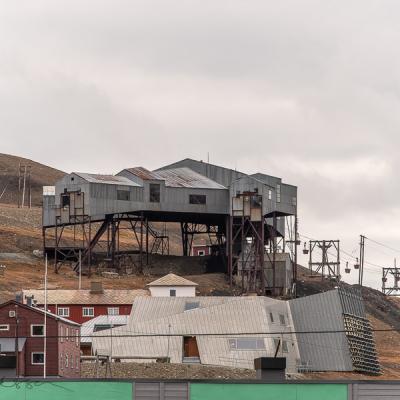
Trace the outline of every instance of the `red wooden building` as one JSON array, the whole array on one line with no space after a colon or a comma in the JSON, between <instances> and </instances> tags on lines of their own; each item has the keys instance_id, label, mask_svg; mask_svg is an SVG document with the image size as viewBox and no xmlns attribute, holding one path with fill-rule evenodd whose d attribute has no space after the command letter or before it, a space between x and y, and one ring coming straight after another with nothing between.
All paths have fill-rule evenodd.
<instances>
[{"instance_id":1,"label":"red wooden building","mask_svg":"<svg viewBox=\"0 0 400 400\"><path fill-rule=\"evenodd\" d=\"M206 244L193 244L192 246L192 250L191 255L194 256L207 256L211 255L212 251L211 250L211 246Z\"/></svg>"},{"instance_id":2,"label":"red wooden building","mask_svg":"<svg viewBox=\"0 0 400 400\"><path fill-rule=\"evenodd\" d=\"M81 324L95 317L102 315L129 315L131 311L134 299L138 296L148 296L148 290L110 289L103 289L100 283L92 282L92 288L87 290L83 289L79 290L75 289L59 289L47 291L47 299L48 309L55 314ZM44 303L44 290L23 290L22 295L23 303L27 304L31 302L39 307L43 307Z\"/></svg>"},{"instance_id":3,"label":"red wooden building","mask_svg":"<svg viewBox=\"0 0 400 400\"><path fill-rule=\"evenodd\" d=\"M0 377L41 377L44 373L44 365L46 357L46 376L57 377L76 378L80 376L80 325L71 321L37 308L24 305L15 301L9 301L0 305ZM46 332L43 324L46 313ZM46 353L44 346L44 339L46 335Z\"/></svg>"}]
</instances>

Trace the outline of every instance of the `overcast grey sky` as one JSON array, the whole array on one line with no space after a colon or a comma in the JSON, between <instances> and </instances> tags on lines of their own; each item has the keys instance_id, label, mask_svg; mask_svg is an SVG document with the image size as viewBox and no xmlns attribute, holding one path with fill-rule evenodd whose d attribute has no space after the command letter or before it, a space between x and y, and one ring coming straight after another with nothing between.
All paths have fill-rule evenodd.
<instances>
[{"instance_id":1,"label":"overcast grey sky","mask_svg":"<svg viewBox=\"0 0 400 400\"><path fill-rule=\"evenodd\" d=\"M248 172L260 171L278 176L299 187L300 232L316 238L341 238L346 251L356 249L360 232L400 249L399 208L400 183L396 173L399 169L400 85L400 2L396 0L297 1L237 0L149 0L77 1L31 0L15 2L0 0L0 102L1 152L23 156L66 170L115 173L124 167L140 165L153 168L187 157L206 159L208 151L212 162ZM380 264L392 264L395 254L382 248L386 254L379 253L367 247L367 260ZM371 266L366 279L374 286L380 286L380 269Z\"/></svg>"}]
</instances>

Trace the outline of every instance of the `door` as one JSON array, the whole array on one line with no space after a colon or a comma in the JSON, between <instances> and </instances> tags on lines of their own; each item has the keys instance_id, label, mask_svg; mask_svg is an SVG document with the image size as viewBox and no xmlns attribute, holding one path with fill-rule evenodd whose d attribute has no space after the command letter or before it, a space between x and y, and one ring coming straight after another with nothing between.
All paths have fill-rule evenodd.
<instances>
[{"instance_id":1,"label":"door","mask_svg":"<svg viewBox=\"0 0 400 400\"><path fill-rule=\"evenodd\" d=\"M8 377L16 377L16 359L15 355L1 355L0 358L0 376L1 378Z\"/></svg>"},{"instance_id":2,"label":"door","mask_svg":"<svg viewBox=\"0 0 400 400\"><path fill-rule=\"evenodd\" d=\"M190 337L184 337L184 356L185 358L192 357L200 357L199 352L197 344L196 337L192 336Z\"/></svg>"}]
</instances>

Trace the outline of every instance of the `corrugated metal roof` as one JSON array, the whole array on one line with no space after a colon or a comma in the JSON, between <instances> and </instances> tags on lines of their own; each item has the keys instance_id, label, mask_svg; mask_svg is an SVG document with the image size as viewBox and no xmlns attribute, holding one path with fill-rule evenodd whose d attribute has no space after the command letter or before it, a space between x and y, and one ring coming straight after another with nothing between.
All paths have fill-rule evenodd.
<instances>
[{"instance_id":1,"label":"corrugated metal roof","mask_svg":"<svg viewBox=\"0 0 400 400\"><path fill-rule=\"evenodd\" d=\"M139 187L141 186L125 177L121 176L108 175L96 174L82 173L78 172L74 172L72 173L76 175L91 183L99 183L108 184L121 185Z\"/></svg>"},{"instance_id":2,"label":"corrugated metal roof","mask_svg":"<svg viewBox=\"0 0 400 400\"><path fill-rule=\"evenodd\" d=\"M143 180L160 180L165 181L165 185L168 187L181 187L207 189L227 189L226 187L186 167L166 170L154 171L150 171L142 167L136 167L134 168L125 169L129 172Z\"/></svg>"},{"instance_id":3,"label":"corrugated metal roof","mask_svg":"<svg viewBox=\"0 0 400 400\"><path fill-rule=\"evenodd\" d=\"M276 330L292 330L290 320L287 316L288 311L287 302L268 298L256 297L200 297L195 300L200 303L198 308L185 311L185 302L193 302L193 298L136 298L133 309L127 326L113 329L112 350L114 356L123 356L170 357L172 362L178 363L182 362L183 354L183 336L190 335L196 335L200 355L201 363L206 364L232 366L246 368L252 368L254 364L254 358L265 356L273 356L275 351L273 337L267 333ZM237 337L244 338L258 338L264 340L265 349L249 350L232 349L229 340ZM111 332L102 331L93 335L93 349L99 353L111 351ZM295 361L298 356L296 344L292 334L284 334L282 338L293 344L288 359L288 363L291 369L295 368ZM288 325L271 325L268 314L271 310L275 312L284 314Z\"/></svg>"},{"instance_id":4,"label":"corrugated metal roof","mask_svg":"<svg viewBox=\"0 0 400 400\"><path fill-rule=\"evenodd\" d=\"M127 304L131 305L137 296L148 296L149 294L148 290L138 289L134 290L126 289L104 289L102 293L93 293L89 290L67 289L53 289L47 291L47 303L50 304L64 305L71 304L88 304L86 305L95 304ZM44 304L44 290L28 289L21 292L25 300L25 296L33 296L38 304Z\"/></svg>"},{"instance_id":5,"label":"corrugated metal roof","mask_svg":"<svg viewBox=\"0 0 400 400\"><path fill-rule=\"evenodd\" d=\"M198 286L198 284L182 277L174 274L170 273L146 285L149 286Z\"/></svg>"},{"instance_id":6,"label":"corrugated metal roof","mask_svg":"<svg viewBox=\"0 0 400 400\"><path fill-rule=\"evenodd\" d=\"M100 315L82 324L81 329L81 343L86 343L88 344L92 342L92 335L96 326L102 325L106 325L121 326L126 325L128 321L128 315Z\"/></svg>"}]
</instances>

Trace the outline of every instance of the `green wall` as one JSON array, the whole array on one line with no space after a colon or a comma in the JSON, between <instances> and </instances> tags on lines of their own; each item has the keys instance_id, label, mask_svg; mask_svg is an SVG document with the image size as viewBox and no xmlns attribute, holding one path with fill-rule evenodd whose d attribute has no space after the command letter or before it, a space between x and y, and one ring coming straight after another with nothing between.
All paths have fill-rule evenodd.
<instances>
[{"instance_id":1,"label":"green wall","mask_svg":"<svg viewBox=\"0 0 400 400\"><path fill-rule=\"evenodd\" d=\"M3 400L115 400L132 400L132 383L118 382L58 382L0 382L0 399Z\"/></svg>"},{"instance_id":2,"label":"green wall","mask_svg":"<svg viewBox=\"0 0 400 400\"><path fill-rule=\"evenodd\" d=\"M192 383L190 386L190 400L347 400L347 385L343 384L214 384Z\"/></svg>"}]
</instances>

